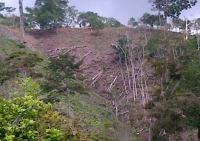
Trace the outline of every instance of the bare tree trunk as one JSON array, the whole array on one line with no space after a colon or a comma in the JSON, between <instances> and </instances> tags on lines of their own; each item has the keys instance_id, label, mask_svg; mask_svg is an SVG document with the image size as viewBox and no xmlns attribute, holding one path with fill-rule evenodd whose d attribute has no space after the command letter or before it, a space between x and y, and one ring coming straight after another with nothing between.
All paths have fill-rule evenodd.
<instances>
[{"instance_id":1,"label":"bare tree trunk","mask_svg":"<svg viewBox=\"0 0 200 141\"><path fill-rule=\"evenodd\" d=\"M185 31L185 40L189 39L188 38L188 26L192 23L188 23L188 19L186 17L185 20L186 24Z\"/></svg>"},{"instance_id":2,"label":"bare tree trunk","mask_svg":"<svg viewBox=\"0 0 200 141\"><path fill-rule=\"evenodd\" d=\"M166 12L164 12L165 20L165 31L167 28L167 16ZM165 9L166 11L169 3L169 0L166 0L166 4Z\"/></svg>"},{"instance_id":3,"label":"bare tree trunk","mask_svg":"<svg viewBox=\"0 0 200 141\"><path fill-rule=\"evenodd\" d=\"M185 37L185 40L189 39L188 38L188 22L187 24L188 19L186 18L185 20L186 24L185 33L186 31L185 35L186 33Z\"/></svg>"},{"instance_id":4,"label":"bare tree trunk","mask_svg":"<svg viewBox=\"0 0 200 141\"><path fill-rule=\"evenodd\" d=\"M200 40L199 35L197 35L197 39L198 49L200 49Z\"/></svg>"},{"instance_id":5,"label":"bare tree trunk","mask_svg":"<svg viewBox=\"0 0 200 141\"><path fill-rule=\"evenodd\" d=\"M58 20L56 18L54 21L54 27L57 34L58 32Z\"/></svg>"},{"instance_id":6,"label":"bare tree trunk","mask_svg":"<svg viewBox=\"0 0 200 141\"><path fill-rule=\"evenodd\" d=\"M197 136L200 141L200 127L198 125L198 131Z\"/></svg>"},{"instance_id":7,"label":"bare tree trunk","mask_svg":"<svg viewBox=\"0 0 200 141\"><path fill-rule=\"evenodd\" d=\"M131 54L131 60L132 74L132 90L134 101L136 100L137 94L136 82L135 75L135 71L133 59L133 52L129 51Z\"/></svg>"},{"instance_id":8,"label":"bare tree trunk","mask_svg":"<svg viewBox=\"0 0 200 141\"><path fill-rule=\"evenodd\" d=\"M20 18L20 27L22 36L24 39L24 24L23 17L24 19L23 14L23 0L19 0L19 4Z\"/></svg>"},{"instance_id":9,"label":"bare tree trunk","mask_svg":"<svg viewBox=\"0 0 200 141\"><path fill-rule=\"evenodd\" d=\"M159 25L160 23L159 29L161 29L162 23L161 23L160 10L159 11L158 15L159 13Z\"/></svg>"}]
</instances>

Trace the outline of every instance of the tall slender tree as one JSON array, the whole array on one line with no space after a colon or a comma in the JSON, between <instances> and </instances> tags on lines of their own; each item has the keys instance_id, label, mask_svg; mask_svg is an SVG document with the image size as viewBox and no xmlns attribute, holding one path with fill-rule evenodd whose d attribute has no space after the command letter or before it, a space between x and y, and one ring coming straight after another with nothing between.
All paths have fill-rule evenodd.
<instances>
[{"instance_id":1,"label":"tall slender tree","mask_svg":"<svg viewBox=\"0 0 200 141\"><path fill-rule=\"evenodd\" d=\"M20 26L22 37L24 37L24 22L23 18L24 20L23 11L23 0L19 0L19 4L20 18Z\"/></svg>"}]
</instances>

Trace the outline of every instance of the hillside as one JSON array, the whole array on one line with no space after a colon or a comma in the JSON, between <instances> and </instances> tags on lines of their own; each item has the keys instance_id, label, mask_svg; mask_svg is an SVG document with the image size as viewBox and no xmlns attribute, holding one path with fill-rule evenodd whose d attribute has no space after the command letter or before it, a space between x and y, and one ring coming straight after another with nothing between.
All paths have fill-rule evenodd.
<instances>
[{"instance_id":1,"label":"hillside","mask_svg":"<svg viewBox=\"0 0 200 141\"><path fill-rule=\"evenodd\" d=\"M75 61L77 62L83 59L83 63L80 67L81 72L77 73L77 77L82 77L84 85L88 90L89 95L83 95L79 96L76 94L71 98L73 113L89 121L93 125L88 127L88 131L93 129L97 131L106 123L110 123L115 124L115 120L119 121L118 127L115 131L111 131L106 134L103 132L104 137L110 134L116 138L126 140L146 140L156 133L156 138L160 137L160 133L166 130L167 134L161 140L168 138L174 140L197 140L197 128L182 128L182 132L178 132L178 124L176 129L175 124L171 115L162 115L162 112L171 113L179 116L184 116L182 108L178 106L186 96L182 89L186 85L182 84L182 79L179 80L179 74L184 75L184 78L187 78L186 73L189 69L183 69L188 63L183 57L189 58L196 53L192 47L192 41L184 42L182 34L172 33L150 29L137 29L126 27L110 28L106 28L100 31L97 35L88 28L63 28L59 29L57 35L54 31L27 30L25 38L21 38L19 30L13 28L0 25L0 35L20 42L24 42L27 47L32 51L39 51L45 59L52 58L57 58L58 54L67 52L76 56ZM125 57L116 51L121 51L119 47L119 40L124 38L125 35L127 40L121 40L122 45L121 48L128 52L124 62L119 60ZM60 104L56 103L54 108L60 112L65 114L64 102ZM188 102L190 106L192 100L199 98L195 96ZM171 105L167 101L172 98ZM5 48L8 49L9 45L6 44ZM190 90L185 89L186 92L190 93ZM191 90L193 94L199 93ZM179 63L179 57L183 58ZM127 56L131 57L126 60ZM130 138L134 135L133 139ZM96 123L98 127L96 128ZM175 129L170 128L175 127Z\"/></svg>"}]
</instances>

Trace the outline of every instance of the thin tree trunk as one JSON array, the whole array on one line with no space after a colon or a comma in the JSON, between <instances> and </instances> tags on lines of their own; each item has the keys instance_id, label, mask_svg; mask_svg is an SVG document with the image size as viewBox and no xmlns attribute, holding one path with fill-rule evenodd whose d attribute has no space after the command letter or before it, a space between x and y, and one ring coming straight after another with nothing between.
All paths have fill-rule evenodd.
<instances>
[{"instance_id":1,"label":"thin tree trunk","mask_svg":"<svg viewBox=\"0 0 200 141\"><path fill-rule=\"evenodd\" d=\"M158 15L159 13L159 25L160 23L159 29L161 29L162 23L161 23L160 10L159 11Z\"/></svg>"},{"instance_id":2,"label":"thin tree trunk","mask_svg":"<svg viewBox=\"0 0 200 141\"><path fill-rule=\"evenodd\" d=\"M58 32L58 20L56 18L54 21L54 27L57 34Z\"/></svg>"},{"instance_id":3,"label":"thin tree trunk","mask_svg":"<svg viewBox=\"0 0 200 141\"><path fill-rule=\"evenodd\" d=\"M198 33L197 35L197 39L198 49L200 49L200 40L199 42L200 39Z\"/></svg>"},{"instance_id":4,"label":"thin tree trunk","mask_svg":"<svg viewBox=\"0 0 200 141\"><path fill-rule=\"evenodd\" d=\"M131 55L131 60L132 74L132 91L134 99L135 102L136 99L137 92L136 85L135 72L134 64L133 59L133 52L130 51Z\"/></svg>"},{"instance_id":5,"label":"thin tree trunk","mask_svg":"<svg viewBox=\"0 0 200 141\"><path fill-rule=\"evenodd\" d=\"M185 40L189 39L188 38L188 25L187 21L188 23L187 17L185 20L186 24L185 33L186 31L185 35L186 33L185 37Z\"/></svg>"},{"instance_id":6,"label":"thin tree trunk","mask_svg":"<svg viewBox=\"0 0 200 141\"><path fill-rule=\"evenodd\" d=\"M22 37L24 37L24 24L23 17L24 19L23 14L23 0L19 0L19 4L20 18L20 26Z\"/></svg>"}]
</instances>

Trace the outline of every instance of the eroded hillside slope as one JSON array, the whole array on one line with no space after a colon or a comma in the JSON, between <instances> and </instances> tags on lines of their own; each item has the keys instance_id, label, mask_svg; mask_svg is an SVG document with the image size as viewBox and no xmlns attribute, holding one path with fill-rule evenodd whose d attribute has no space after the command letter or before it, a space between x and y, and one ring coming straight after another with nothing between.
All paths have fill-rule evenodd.
<instances>
[{"instance_id":1,"label":"eroded hillside slope","mask_svg":"<svg viewBox=\"0 0 200 141\"><path fill-rule=\"evenodd\" d=\"M75 29L67 28L60 29L57 34L52 31L28 30L27 29L25 38L22 40L18 29L14 29L6 27L5 29L1 27L1 35L20 41L24 41L29 48L40 51L47 57L57 57L57 54L64 52L68 52L72 55L75 55L77 61L84 58L83 64L81 67L82 73L77 75L81 75L85 78L84 80L85 84L100 95L109 101L109 105L113 106L115 110L116 118L121 121L130 124L134 129L134 133L147 139L151 134L151 126L156 122L156 118L151 118L150 114L151 106L145 104L154 99L158 99L153 103L159 107L165 109L163 105L157 101L162 100L164 95L167 93L173 94L171 93L177 92L172 87L176 87L175 82L170 85L167 80L171 79L168 77L169 73L174 73L175 77L179 73L176 68L176 60L175 59L184 54L185 48L181 46L184 41L182 41L182 35L165 33L161 31L146 29L135 29L126 27L114 28L105 28L96 36L94 32L87 28L79 28ZM119 42L118 41L124 37L124 34L130 42L124 45L130 48L129 53L133 54L126 63L119 63L119 57L116 53ZM185 136L182 133L170 136L172 138L187 138L196 140L196 131L189 131L185 130ZM176 69L165 70L165 66L171 67L170 65ZM167 38L158 39L159 35ZM167 63L163 63L162 60L166 60ZM172 91L168 90L168 86ZM160 79L160 73L162 77Z\"/></svg>"}]
</instances>

